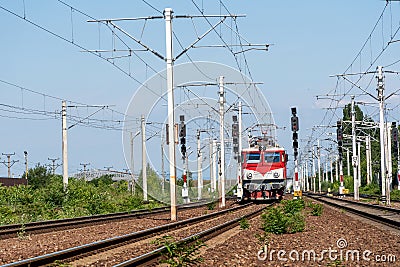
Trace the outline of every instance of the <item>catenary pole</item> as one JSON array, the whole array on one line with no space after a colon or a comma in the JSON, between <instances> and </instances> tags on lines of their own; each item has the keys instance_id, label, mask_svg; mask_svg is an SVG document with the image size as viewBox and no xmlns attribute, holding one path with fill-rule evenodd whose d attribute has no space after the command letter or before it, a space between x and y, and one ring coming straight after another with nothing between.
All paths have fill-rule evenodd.
<instances>
[{"instance_id":1,"label":"catenary pole","mask_svg":"<svg viewBox=\"0 0 400 267\"><path fill-rule=\"evenodd\" d=\"M63 174L63 186L64 192L67 192L68 182L68 161L67 132L66 105L66 101L62 101L62 154Z\"/></svg>"},{"instance_id":2,"label":"catenary pole","mask_svg":"<svg viewBox=\"0 0 400 267\"><path fill-rule=\"evenodd\" d=\"M359 185L357 173L357 168L358 162L356 144L356 138L355 119L355 109L354 96L351 96L351 106L352 126L352 149L353 155L352 159L353 169L353 174L354 194L354 198L355 200L359 200Z\"/></svg>"},{"instance_id":3,"label":"catenary pole","mask_svg":"<svg viewBox=\"0 0 400 267\"><path fill-rule=\"evenodd\" d=\"M164 11L164 15L166 26L166 59L167 81L167 89L168 111L168 121L169 143L169 161L170 183L170 187L171 221L177 221L176 196L176 162L174 132L175 119L174 114L174 99L173 76L173 52L172 29L172 16L173 12L171 8L166 8Z\"/></svg>"},{"instance_id":4,"label":"catenary pole","mask_svg":"<svg viewBox=\"0 0 400 267\"><path fill-rule=\"evenodd\" d=\"M319 192L320 194L322 190L321 189L321 169L320 154L321 154L320 151L320 141L318 138L317 145L317 150L318 166L318 180Z\"/></svg>"},{"instance_id":5,"label":"catenary pole","mask_svg":"<svg viewBox=\"0 0 400 267\"><path fill-rule=\"evenodd\" d=\"M220 75L219 80L219 102L220 124L220 164L219 177L221 186L220 197L220 207L225 207L225 161L224 128L224 105L225 101L224 94L224 77Z\"/></svg>"},{"instance_id":6,"label":"catenary pole","mask_svg":"<svg viewBox=\"0 0 400 267\"><path fill-rule=\"evenodd\" d=\"M198 200L202 199L202 155L201 148L200 135L201 131L199 128L197 131L197 168L198 176L197 178Z\"/></svg>"},{"instance_id":7,"label":"catenary pole","mask_svg":"<svg viewBox=\"0 0 400 267\"><path fill-rule=\"evenodd\" d=\"M379 124L380 132L380 140L381 168L381 186L382 198L382 202L386 203L386 183L387 185L386 179L386 175L385 152L385 134L384 107L384 78L382 72L382 66L378 66L377 68L378 72L377 79L377 89L379 105L380 113L380 120Z\"/></svg>"},{"instance_id":8,"label":"catenary pole","mask_svg":"<svg viewBox=\"0 0 400 267\"><path fill-rule=\"evenodd\" d=\"M147 162L146 143L146 136L145 127L146 123L145 122L145 118L143 114L141 117L141 123L142 151L142 178L143 196L143 200L146 201L148 200L147 191Z\"/></svg>"}]
</instances>

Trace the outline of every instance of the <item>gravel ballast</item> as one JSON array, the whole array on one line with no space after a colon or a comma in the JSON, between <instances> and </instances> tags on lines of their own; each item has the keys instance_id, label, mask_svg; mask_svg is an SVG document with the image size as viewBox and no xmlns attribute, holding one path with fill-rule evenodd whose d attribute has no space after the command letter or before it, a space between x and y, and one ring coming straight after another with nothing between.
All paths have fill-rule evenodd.
<instances>
[{"instance_id":1,"label":"gravel ballast","mask_svg":"<svg viewBox=\"0 0 400 267\"><path fill-rule=\"evenodd\" d=\"M324 205L324 210L322 216L311 216L307 210L306 225L304 232L279 235L269 234L269 243L266 248L267 254L259 252L259 260L257 254L264 246L256 235L263 236L264 232L261 228L261 221L260 216L250 221L250 229L242 230L238 227L232 230L236 232L221 243L214 245L212 239L208 243L209 248L202 252L204 261L200 266L400 266L400 236L398 231L392 231L370 223L363 219ZM308 255L312 250L316 253L315 261L311 253L310 261ZM297 252L300 257L297 259ZM357 252L360 257L357 259ZM302 255L304 252L304 260Z\"/></svg>"}]
</instances>

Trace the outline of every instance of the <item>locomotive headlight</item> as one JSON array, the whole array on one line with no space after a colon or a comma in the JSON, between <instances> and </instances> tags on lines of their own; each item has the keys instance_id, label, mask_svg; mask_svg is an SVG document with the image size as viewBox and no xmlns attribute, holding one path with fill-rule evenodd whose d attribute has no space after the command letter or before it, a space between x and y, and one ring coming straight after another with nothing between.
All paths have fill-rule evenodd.
<instances>
[{"instance_id":1,"label":"locomotive headlight","mask_svg":"<svg viewBox=\"0 0 400 267\"><path fill-rule=\"evenodd\" d=\"M248 173L247 176L248 179L251 179L252 177L252 173Z\"/></svg>"},{"instance_id":2,"label":"locomotive headlight","mask_svg":"<svg viewBox=\"0 0 400 267\"><path fill-rule=\"evenodd\" d=\"M276 171L273 175L274 178L279 178L280 174L277 172Z\"/></svg>"}]
</instances>

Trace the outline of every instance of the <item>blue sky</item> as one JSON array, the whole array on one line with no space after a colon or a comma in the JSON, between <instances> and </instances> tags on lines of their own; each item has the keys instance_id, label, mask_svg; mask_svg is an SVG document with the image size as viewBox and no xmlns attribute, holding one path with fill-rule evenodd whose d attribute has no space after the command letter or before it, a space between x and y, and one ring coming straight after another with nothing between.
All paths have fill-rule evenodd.
<instances>
[{"instance_id":1,"label":"blue sky","mask_svg":"<svg viewBox=\"0 0 400 267\"><path fill-rule=\"evenodd\" d=\"M239 33L250 43L271 43L269 51L251 51L245 54L254 81L264 83L258 87L267 99L279 128L285 128L277 131L279 142L291 152L290 107L297 106L300 122L300 139L307 139L313 126L336 121L335 113L328 111L328 119L323 120L329 102L316 100L316 96L334 92L337 80L328 75L343 73L356 56L378 19L386 3L378 0L300 1L222 1L232 14L247 14L238 20ZM0 80L48 95L40 95L0 82L1 97L0 104L13 106L10 112L0 110L0 121L3 130L0 142L0 153L17 153L12 159L21 161L13 165L12 172L21 175L24 169L23 150L28 151L30 164L51 163L46 159L61 157L61 121L58 117L16 113L15 107L54 112L61 110L61 99L92 105L110 105L106 109L99 111L96 118L108 120L103 125L123 127L114 121L122 119L118 112L124 113L131 98L143 82L154 74L153 70L163 71L165 63L148 52L137 52L146 65L136 57L126 61L114 61L132 74L133 80L109 63L17 17L0 8L1 53ZM76 9L70 8L58 1L6 0L0 2L0 6L32 21L44 28L87 49L104 49L112 47L112 33L104 26L87 22L87 17L80 15L81 11L97 19L112 18L145 17L160 14L143 1L64 1ZM69 130L69 170L71 174L81 167L80 163L90 162L92 167L101 169L107 165L119 170L126 168L123 152L121 131L101 129L77 125ZM393 2L385 11L383 23L379 24L369 44L351 70L357 72L366 70L370 55L377 54L399 25L399 3ZM165 50L165 26L163 20L148 20L144 26L143 21L118 24L135 37L139 37L151 47L163 54ZM165 1L145 0L159 11L171 6L176 15L187 14L199 15L196 5L209 14L228 13L219 1ZM236 62L226 49L216 48L192 49L178 60L176 64L184 63L190 60L213 61L237 68ZM197 37L191 20L174 19L174 33L183 45L187 46ZM385 66L398 60L398 43L390 46L376 63ZM68 111L75 116L84 117L95 112L96 108L73 107ZM204 45L221 44L221 40L214 32L198 43ZM210 25L202 18L192 20L199 34L208 29ZM216 28L227 42L238 40L226 27ZM398 84L398 75L387 79L388 92L393 92ZM399 120L398 108L391 113L391 120ZM348 91L349 85L343 84L336 92ZM6 176L7 168L0 165L0 176ZM181 50L178 42L174 40L175 55ZM366 89L371 76L359 83ZM374 80L368 90L375 95ZM389 67L396 71L400 67L398 63ZM325 132L317 132L313 136L324 136ZM342 103L349 102L350 96L343 98ZM358 94L362 92L352 88L351 93ZM116 47L120 47L117 39L113 39ZM229 20L226 25L236 26ZM238 62L244 66L242 56ZM369 99L360 95L359 100ZM375 114L373 109L365 113ZM1 161L7 159L1 155ZM140 166L139 160L134 166Z\"/></svg>"}]
</instances>

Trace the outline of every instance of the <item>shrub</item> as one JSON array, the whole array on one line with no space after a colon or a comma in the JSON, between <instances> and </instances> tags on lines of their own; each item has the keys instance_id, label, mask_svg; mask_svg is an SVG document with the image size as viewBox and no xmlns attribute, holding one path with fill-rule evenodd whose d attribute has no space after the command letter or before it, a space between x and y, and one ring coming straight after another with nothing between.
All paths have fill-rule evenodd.
<instances>
[{"instance_id":1,"label":"shrub","mask_svg":"<svg viewBox=\"0 0 400 267\"><path fill-rule=\"evenodd\" d=\"M374 182L372 183L371 183L362 187L360 187L360 193L364 194L373 195L380 195L380 188L378 184Z\"/></svg>"},{"instance_id":2,"label":"shrub","mask_svg":"<svg viewBox=\"0 0 400 267\"><path fill-rule=\"evenodd\" d=\"M271 233L280 234L286 233L286 225L287 217L283 211L281 207L273 207L269 209L268 208L267 212L262 214L261 216L263 223L263 229L267 232Z\"/></svg>"},{"instance_id":3,"label":"shrub","mask_svg":"<svg viewBox=\"0 0 400 267\"><path fill-rule=\"evenodd\" d=\"M391 195L391 200L396 200L400 201L400 190L393 190L392 192L391 190L391 194L390 197Z\"/></svg>"},{"instance_id":4,"label":"shrub","mask_svg":"<svg viewBox=\"0 0 400 267\"><path fill-rule=\"evenodd\" d=\"M305 217L300 213L305 207L305 203L303 199L295 199L293 200L285 200L281 202L283 206L269 208L265 214L264 212L261 216L263 223L263 228L265 232L279 234L301 232L305 229Z\"/></svg>"},{"instance_id":5,"label":"shrub","mask_svg":"<svg viewBox=\"0 0 400 267\"><path fill-rule=\"evenodd\" d=\"M207 206L208 210L214 210L216 206L216 202L212 201L214 202L211 202L207 203Z\"/></svg>"},{"instance_id":6,"label":"shrub","mask_svg":"<svg viewBox=\"0 0 400 267\"><path fill-rule=\"evenodd\" d=\"M191 266L199 262L203 261L204 258L198 257L200 253L199 250L201 247L206 246L201 240L197 240L195 239L180 243L175 242L174 238L170 236L165 236L156 239L151 243L158 245L162 245L166 247L166 252L162 255L166 258L160 260L160 263L166 263L170 266Z\"/></svg>"},{"instance_id":7,"label":"shrub","mask_svg":"<svg viewBox=\"0 0 400 267\"><path fill-rule=\"evenodd\" d=\"M244 230L248 229L250 226L249 222L248 222L247 218L242 218L240 221L240 228Z\"/></svg>"},{"instance_id":8,"label":"shrub","mask_svg":"<svg viewBox=\"0 0 400 267\"><path fill-rule=\"evenodd\" d=\"M284 208L284 212L287 214L294 214L304 209L305 205L305 203L303 199L295 199L291 200L284 200L280 202L282 203Z\"/></svg>"},{"instance_id":9,"label":"shrub","mask_svg":"<svg viewBox=\"0 0 400 267\"><path fill-rule=\"evenodd\" d=\"M286 232L288 233L292 233L301 232L304 230L305 226L305 220L304 216L300 213L299 212L297 213L291 214L287 216L286 223Z\"/></svg>"},{"instance_id":10,"label":"shrub","mask_svg":"<svg viewBox=\"0 0 400 267\"><path fill-rule=\"evenodd\" d=\"M310 206L312 208L311 213L313 216L321 216L323 212L323 204L319 203L311 203Z\"/></svg>"}]
</instances>

